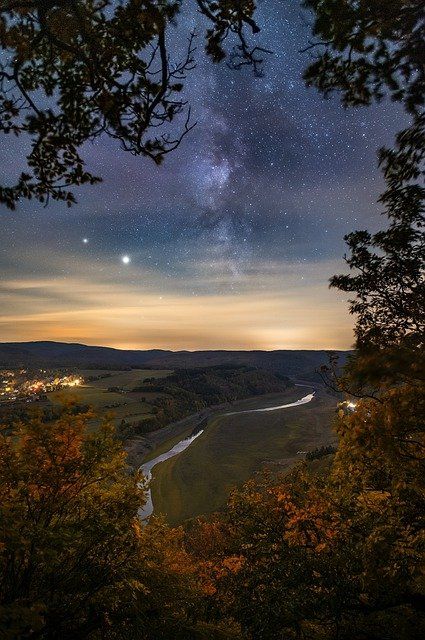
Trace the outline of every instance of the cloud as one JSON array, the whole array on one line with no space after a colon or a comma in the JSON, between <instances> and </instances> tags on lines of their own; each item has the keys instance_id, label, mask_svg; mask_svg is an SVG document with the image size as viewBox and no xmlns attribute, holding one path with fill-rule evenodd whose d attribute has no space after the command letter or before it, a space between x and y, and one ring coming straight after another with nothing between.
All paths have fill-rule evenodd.
<instances>
[{"instance_id":1,"label":"cloud","mask_svg":"<svg viewBox=\"0 0 425 640\"><path fill-rule=\"evenodd\" d=\"M176 288L175 282L166 283L161 275L152 271L147 275L132 265L131 282L106 263L96 263L97 279L93 278L93 266L88 262L79 264L72 277L32 277L6 279L0 289L0 332L4 341L42 340L48 339L108 345L120 348L212 349L346 348L351 344L352 326L345 307L335 292L327 291L323 278L319 278L317 265L282 264L277 262L252 263L245 273L241 274L239 292L226 291L226 287L232 280L226 269L226 262L200 263L194 266L203 274L196 296L184 287ZM334 271L331 264L319 266L321 270ZM213 291L212 283L222 289L219 294ZM65 265L70 257L63 256L62 260Z\"/></svg>"}]
</instances>

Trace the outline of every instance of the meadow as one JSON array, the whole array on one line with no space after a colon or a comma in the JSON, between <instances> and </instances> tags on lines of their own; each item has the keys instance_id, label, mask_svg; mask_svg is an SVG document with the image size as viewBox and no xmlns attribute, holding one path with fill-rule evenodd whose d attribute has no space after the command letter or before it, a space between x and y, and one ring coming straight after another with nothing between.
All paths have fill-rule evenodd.
<instances>
[{"instance_id":1,"label":"meadow","mask_svg":"<svg viewBox=\"0 0 425 640\"><path fill-rule=\"evenodd\" d=\"M170 370L160 370L136 369L120 371L100 370L92 370L79 370L78 372L86 381L82 386L68 388L48 394L48 399L54 404L69 399L74 399L78 404L90 406L101 415L111 413L116 424L120 423L123 418L133 421L141 420L152 412L149 401L163 394L156 392L133 392L133 389L140 385L145 378L163 378L170 374ZM98 377L98 380L87 380L91 377ZM120 391L108 391L109 388L115 388Z\"/></svg>"},{"instance_id":2,"label":"meadow","mask_svg":"<svg viewBox=\"0 0 425 640\"><path fill-rule=\"evenodd\" d=\"M282 392L262 395L232 402L226 409L211 410L206 430L186 451L156 467L153 472L152 495L156 515L163 514L169 523L178 524L186 519L218 510L223 507L232 488L239 485L265 466L285 470L305 456L299 453L331 442L333 438L331 426L336 403L335 398L319 387L313 402L304 405L266 413L245 413L224 416L225 412L244 411L293 402L312 390L306 388L294 387ZM79 370L86 381L84 385L48 394L52 404L72 398L82 405L90 405L100 415L111 414L117 426L123 419L130 422L142 420L152 414L151 400L165 394L158 391L133 391L147 378L164 378L170 374L170 370L147 370L111 371L109 370ZM193 414L185 419L127 443L130 463L136 466L168 450L179 441L190 434L199 422L198 414Z\"/></svg>"},{"instance_id":3,"label":"meadow","mask_svg":"<svg viewBox=\"0 0 425 640\"><path fill-rule=\"evenodd\" d=\"M304 457L300 452L310 450L333 441L332 422L335 413L336 399L320 388L312 403L266 413L244 413L237 415L212 415L204 432L186 451L154 468L153 473L152 492L155 515L163 514L169 523L178 524L186 519L218 510L224 506L232 488L239 485L265 466L270 466L276 469L285 470ZM283 393L257 397L234 403L232 411L243 411L292 402L306 394L308 390L296 387ZM161 449L166 450L175 444L175 440L163 444Z\"/></svg>"}]
</instances>

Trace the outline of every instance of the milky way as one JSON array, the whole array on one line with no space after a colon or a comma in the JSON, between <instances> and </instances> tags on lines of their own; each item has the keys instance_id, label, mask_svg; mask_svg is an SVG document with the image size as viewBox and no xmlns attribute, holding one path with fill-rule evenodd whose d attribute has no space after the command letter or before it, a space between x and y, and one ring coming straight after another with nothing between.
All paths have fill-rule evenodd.
<instances>
[{"instance_id":1,"label":"milky way","mask_svg":"<svg viewBox=\"0 0 425 640\"><path fill-rule=\"evenodd\" d=\"M186 89L196 127L161 167L122 152L112 140L98 140L83 151L89 168L104 177L104 183L77 191L78 205L69 210L56 203L45 209L33 203L23 203L16 213L3 212L1 265L2 271L1 340L54 339L135 347L192 348L345 348L351 343L351 324L342 295L326 290L329 276L343 269L344 234L355 228L376 228L380 223L377 199L382 187L376 160L376 149L391 142L394 133L404 125L404 117L395 105L385 104L377 108L343 110L337 96L325 101L315 90L305 88L301 76L310 54L299 52L309 39L308 15L302 15L298 1L263 0L258 11L261 44L274 51L265 61L264 78L255 78L249 70L233 71L206 61L200 36L197 53L198 67L187 80ZM193 24L193 14L180 17L178 49ZM10 168L19 167L19 154L10 152ZM199 34L203 24L195 17Z\"/></svg>"}]
</instances>

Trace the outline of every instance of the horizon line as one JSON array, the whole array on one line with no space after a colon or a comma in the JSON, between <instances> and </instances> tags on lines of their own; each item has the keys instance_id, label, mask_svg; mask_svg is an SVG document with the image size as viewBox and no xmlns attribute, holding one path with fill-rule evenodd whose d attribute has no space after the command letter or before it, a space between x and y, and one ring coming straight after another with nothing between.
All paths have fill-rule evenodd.
<instances>
[{"instance_id":1,"label":"horizon line","mask_svg":"<svg viewBox=\"0 0 425 640\"><path fill-rule=\"evenodd\" d=\"M167 349L161 348L123 348L106 345L93 344L89 344L78 342L72 342L53 340L28 340L26 341L18 341L0 342L0 346L15 345L42 344L57 344L73 346L79 346L89 348L94 348L109 349L117 351L138 351L142 352L151 351L155 351L175 353L224 352L230 352L251 353L255 352L264 353L270 353L282 351L290 351L294 352L303 351L314 351L340 352L355 351L354 347L350 347L345 349L339 349L323 347L319 347L315 349L301 348L286 348L264 349L240 349L236 348L232 349L217 348L209 349L201 348L192 350L188 349L179 349L175 350L171 348Z\"/></svg>"}]
</instances>

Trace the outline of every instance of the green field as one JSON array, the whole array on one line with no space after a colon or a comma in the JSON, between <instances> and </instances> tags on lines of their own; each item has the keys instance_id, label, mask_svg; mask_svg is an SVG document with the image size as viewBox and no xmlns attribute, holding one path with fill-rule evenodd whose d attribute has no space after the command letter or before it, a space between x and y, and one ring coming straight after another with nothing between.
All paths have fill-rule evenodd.
<instances>
[{"instance_id":1,"label":"green field","mask_svg":"<svg viewBox=\"0 0 425 640\"><path fill-rule=\"evenodd\" d=\"M204 433L185 451L155 468L152 492L155 514L164 514L171 524L177 524L188 518L215 511L223 506L232 488L242 483L268 463L278 463L281 469L287 468L304 457L297 452L308 450L330 442L333 438L331 426L336 404L335 399L322 391L308 404L271 412L212 417ZM236 403L233 410L244 410L288 403L308 394L308 389L295 388L283 393L260 397Z\"/></svg>"},{"instance_id":2,"label":"green field","mask_svg":"<svg viewBox=\"0 0 425 640\"><path fill-rule=\"evenodd\" d=\"M133 369L128 371L93 370L80 370L79 373L85 378L104 375L108 377L89 382L89 385L98 388L106 388L116 386L127 390L131 390L140 385L145 378L162 378L173 372L170 370Z\"/></svg>"},{"instance_id":3,"label":"green field","mask_svg":"<svg viewBox=\"0 0 425 640\"><path fill-rule=\"evenodd\" d=\"M160 393L138 392L132 392L133 389L141 384L146 377L162 378L170 374L170 370L141 370L137 369L127 371L89 370L80 370L76 372L86 379L91 376L100 376L108 373L107 377L87 382L79 387L68 388L48 394L49 401L54 404L70 398L83 405L89 405L101 414L112 413L117 425L124 417L131 422L140 420L152 411L149 400L161 395ZM123 390L123 393L107 391L111 387L116 387Z\"/></svg>"}]
</instances>

